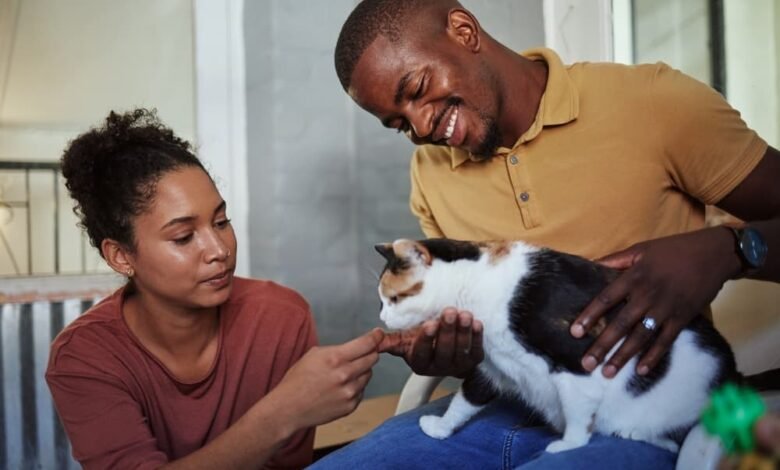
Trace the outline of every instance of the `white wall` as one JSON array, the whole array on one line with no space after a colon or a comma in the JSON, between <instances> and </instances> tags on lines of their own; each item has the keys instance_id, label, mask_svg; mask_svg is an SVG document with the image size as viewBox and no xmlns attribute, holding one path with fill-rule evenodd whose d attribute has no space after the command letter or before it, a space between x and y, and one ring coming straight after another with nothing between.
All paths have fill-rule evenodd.
<instances>
[{"instance_id":1,"label":"white wall","mask_svg":"<svg viewBox=\"0 0 780 470\"><path fill-rule=\"evenodd\" d=\"M634 0L633 5L633 17L637 21L634 25L634 47L636 63L650 63L662 61L706 83L711 83L711 64L708 43L708 0Z\"/></svg>"},{"instance_id":2,"label":"white wall","mask_svg":"<svg viewBox=\"0 0 780 470\"><path fill-rule=\"evenodd\" d=\"M184 138L191 139L195 136L192 19L192 3L187 0L135 0L131 2L116 0L74 0L66 2L54 0L0 0L5 6L16 4L16 20L4 26L3 37L8 37L8 28L14 31L6 45L12 49L7 53L6 76L1 76L0 127L0 156L4 159L14 158L44 160L57 159L67 139L103 118L109 109L125 109L136 106L152 106L158 109L162 118Z\"/></svg>"},{"instance_id":3,"label":"white wall","mask_svg":"<svg viewBox=\"0 0 780 470\"><path fill-rule=\"evenodd\" d=\"M610 61L614 56L612 10L612 0L544 0L543 7L545 45L555 50L560 56L565 64L579 61Z\"/></svg>"},{"instance_id":4,"label":"white wall","mask_svg":"<svg viewBox=\"0 0 780 470\"><path fill-rule=\"evenodd\" d=\"M193 28L193 8L190 0L134 0L130 2L118 0L0 0L0 160L23 160L56 161L69 140L102 120L111 109L124 110L138 106L158 108L160 117L182 137L192 141L196 134ZM47 272L53 268L53 249L49 242L53 228L51 209L52 194L47 175L34 178L32 199L35 209L33 220L34 271ZM83 254L90 269L104 266L95 251L88 247L82 254L83 243L65 191L60 187L60 199L66 209L60 215L62 246L60 264L65 272L80 270ZM27 265L26 242L23 235L24 213L16 211L13 227L4 227L20 264ZM20 181L7 172L0 174L0 198L9 198L11 193L19 194ZM13 273L4 248L0 246L0 275Z\"/></svg>"},{"instance_id":5,"label":"white wall","mask_svg":"<svg viewBox=\"0 0 780 470\"><path fill-rule=\"evenodd\" d=\"M780 144L780 98L778 87L780 80L780 52L778 48L780 1L776 0L724 0L724 11L727 97L730 103L742 112L743 117L763 138L776 147Z\"/></svg>"}]
</instances>

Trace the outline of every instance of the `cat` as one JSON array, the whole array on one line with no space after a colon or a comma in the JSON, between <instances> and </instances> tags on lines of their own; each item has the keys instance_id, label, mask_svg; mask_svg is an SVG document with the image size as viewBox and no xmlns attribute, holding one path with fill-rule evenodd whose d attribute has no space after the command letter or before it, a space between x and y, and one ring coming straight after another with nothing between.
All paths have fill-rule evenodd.
<instances>
[{"instance_id":1,"label":"cat","mask_svg":"<svg viewBox=\"0 0 780 470\"><path fill-rule=\"evenodd\" d=\"M374 247L387 260L378 288L382 302L381 319L391 329L407 329L438 316L446 306L469 311L483 324L484 361L463 382L443 416L425 415L418 421L425 435L445 440L499 394L518 397L538 413L563 437L549 444L546 451L554 453L587 445L593 432L644 441L675 452L705 406L711 390L726 381L740 378L729 343L700 315L680 333L669 353L644 377L635 373L636 357L627 363L612 380L602 376L601 367L588 374L579 363L584 353L622 305L612 308L583 339L570 336L570 325L587 304L616 276L618 272L580 257L518 242L473 242L438 239L415 241L403 239Z\"/></svg>"}]
</instances>

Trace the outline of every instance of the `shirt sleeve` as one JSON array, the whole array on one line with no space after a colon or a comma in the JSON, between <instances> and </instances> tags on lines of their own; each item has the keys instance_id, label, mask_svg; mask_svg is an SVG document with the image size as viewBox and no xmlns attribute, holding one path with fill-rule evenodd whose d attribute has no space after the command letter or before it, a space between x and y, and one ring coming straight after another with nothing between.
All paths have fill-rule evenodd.
<instances>
[{"instance_id":1,"label":"shirt sleeve","mask_svg":"<svg viewBox=\"0 0 780 470\"><path fill-rule=\"evenodd\" d=\"M443 238L444 234L435 219L426 200L421 182L420 173L419 161L422 157L420 148L418 147L413 156L410 167L411 179L410 206L411 211L418 220L421 229L427 238Z\"/></svg>"},{"instance_id":2,"label":"shirt sleeve","mask_svg":"<svg viewBox=\"0 0 780 470\"><path fill-rule=\"evenodd\" d=\"M139 469L151 469L164 465L168 460L166 455L156 447L156 441L141 410L141 406L133 397L119 376L111 372L103 355L84 347L85 343L73 338L66 345L54 352L46 376L56 409L71 443L74 457L86 469L124 468ZM111 357L110 352L105 351L105 357Z\"/></svg>"},{"instance_id":3,"label":"shirt sleeve","mask_svg":"<svg viewBox=\"0 0 780 470\"><path fill-rule=\"evenodd\" d=\"M651 91L651 102L654 124L664 151L665 163L674 184L683 191L707 204L715 204L739 185L756 166L767 150L767 144L740 118L740 113L729 105L723 96L709 86L662 63L657 65Z\"/></svg>"}]
</instances>

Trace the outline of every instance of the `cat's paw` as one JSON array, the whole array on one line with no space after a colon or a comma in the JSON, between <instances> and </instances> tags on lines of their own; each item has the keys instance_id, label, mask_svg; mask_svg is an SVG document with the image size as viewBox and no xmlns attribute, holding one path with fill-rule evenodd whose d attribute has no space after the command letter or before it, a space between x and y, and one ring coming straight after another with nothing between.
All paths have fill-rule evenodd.
<instances>
[{"instance_id":1,"label":"cat's paw","mask_svg":"<svg viewBox=\"0 0 780 470\"><path fill-rule=\"evenodd\" d=\"M562 439L554 441L547 446L545 450L549 453L556 453L578 448L582 446L583 444L577 442L567 441Z\"/></svg>"},{"instance_id":2,"label":"cat's paw","mask_svg":"<svg viewBox=\"0 0 780 470\"><path fill-rule=\"evenodd\" d=\"M449 425L445 423L443 418L435 415L427 415L421 417L419 421L420 426L423 432L430 437L437 439L445 439L452 435L454 429Z\"/></svg>"}]
</instances>

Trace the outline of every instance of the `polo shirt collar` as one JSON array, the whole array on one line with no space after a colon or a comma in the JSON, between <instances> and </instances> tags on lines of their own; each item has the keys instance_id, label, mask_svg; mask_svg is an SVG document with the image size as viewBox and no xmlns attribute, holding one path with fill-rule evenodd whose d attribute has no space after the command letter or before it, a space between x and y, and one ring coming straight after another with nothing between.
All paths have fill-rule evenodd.
<instances>
[{"instance_id":1,"label":"polo shirt collar","mask_svg":"<svg viewBox=\"0 0 780 470\"><path fill-rule=\"evenodd\" d=\"M579 112L579 99L577 90L565 66L559 56L552 50L548 48L534 48L521 52L521 55L531 60L541 60L547 63L548 75L545 90L540 103L536 118L527 131L520 136L512 148L502 147L497 148L496 155L506 155L519 146L535 138L541 131L544 126L565 124L576 119ZM468 152L451 147L452 170L468 160L479 161Z\"/></svg>"}]
</instances>

